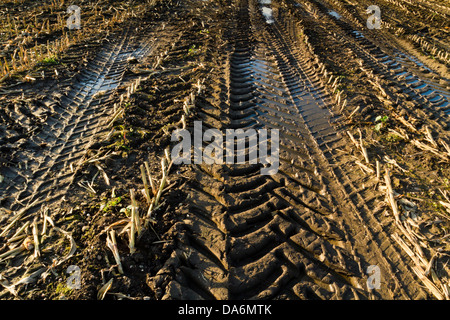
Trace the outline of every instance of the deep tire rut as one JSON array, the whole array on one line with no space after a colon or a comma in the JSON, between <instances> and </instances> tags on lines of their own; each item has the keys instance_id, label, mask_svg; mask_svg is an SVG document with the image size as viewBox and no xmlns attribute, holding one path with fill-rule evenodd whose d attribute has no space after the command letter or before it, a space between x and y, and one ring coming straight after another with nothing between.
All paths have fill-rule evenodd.
<instances>
[{"instance_id":1,"label":"deep tire rut","mask_svg":"<svg viewBox=\"0 0 450 320\"><path fill-rule=\"evenodd\" d=\"M335 173L326 169L336 156L325 152L344 144L329 123L328 95L305 58L292 51L292 43L278 25L265 25L260 14L258 4L242 1L234 19L230 21L224 35L229 40L230 56L223 57L224 71L211 86L220 105L206 98L199 99L200 114L213 116L202 116L203 121L209 122L205 127L253 129L280 129L280 170L275 176L260 176L260 165L203 165L195 167L196 176L189 188L189 202L184 211L188 218L175 227L181 235L176 239L178 248L154 280L156 285L166 288L159 298L172 299L315 299L350 299L369 298L364 281L364 269L370 264L354 250L353 244L347 237L351 217L343 218L342 213L358 210L353 204L335 208L342 203L341 194L332 189L340 186ZM385 291L386 298L392 294ZM247 30L260 30L252 33Z\"/></svg>"}]
</instances>

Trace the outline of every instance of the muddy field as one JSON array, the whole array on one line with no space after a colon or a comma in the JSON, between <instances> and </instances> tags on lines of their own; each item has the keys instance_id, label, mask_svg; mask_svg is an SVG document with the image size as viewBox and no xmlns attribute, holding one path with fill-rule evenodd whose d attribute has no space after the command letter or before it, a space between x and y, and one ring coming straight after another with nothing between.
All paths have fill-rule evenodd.
<instances>
[{"instance_id":1,"label":"muddy field","mask_svg":"<svg viewBox=\"0 0 450 320\"><path fill-rule=\"evenodd\" d=\"M11 0L0 2L0 299L158 300L163 299L389 300L450 299L450 136L449 132L450 96L450 1L394 0L153 0L47 1ZM203 134L210 129L279 130L279 167L274 175L261 174L267 163L175 163L171 153L178 141L171 138L174 130L185 129L193 135L196 121L201 121ZM80 8L81 29L69 29L66 22L75 13L66 11L71 4ZM370 18L378 9L366 11L371 5L379 9L381 22ZM250 159L253 149L247 140L244 159ZM204 140L199 146L205 152L212 146ZM272 146L275 142L273 134L265 141Z\"/></svg>"}]
</instances>

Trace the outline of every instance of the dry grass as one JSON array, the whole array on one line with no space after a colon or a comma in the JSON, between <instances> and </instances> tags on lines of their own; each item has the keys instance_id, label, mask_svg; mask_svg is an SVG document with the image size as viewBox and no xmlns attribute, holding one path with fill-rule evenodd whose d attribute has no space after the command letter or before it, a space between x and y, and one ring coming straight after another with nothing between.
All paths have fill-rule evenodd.
<instances>
[{"instance_id":1,"label":"dry grass","mask_svg":"<svg viewBox=\"0 0 450 320\"><path fill-rule=\"evenodd\" d=\"M72 45L80 43L85 40L102 34L106 34L119 24L128 19L134 18L146 11L142 7L148 6L148 2L124 1L113 6L106 0L101 0L88 6L80 4L81 12L81 30L67 30L67 20L70 15L66 10L72 3L63 0L25 1L11 0L0 3L0 49L0 83L18 74L22 73L48 61L57 61L59 56ZM25 81L33 81L33 76L25 80L26 75L22 75Z\"/></svg>"}]
</instances>

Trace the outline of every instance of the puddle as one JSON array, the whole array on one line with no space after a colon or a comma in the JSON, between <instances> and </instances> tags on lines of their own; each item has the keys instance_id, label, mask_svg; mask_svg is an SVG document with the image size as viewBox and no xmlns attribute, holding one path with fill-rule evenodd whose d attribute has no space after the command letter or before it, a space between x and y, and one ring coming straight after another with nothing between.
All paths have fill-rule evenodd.
<instances>
[{"instance_id":1,"label":"puddle","mask_svg":"<svg viewBox=\"0 0 450 320\"><path fill-rule=\"evenodd\" d=\"M422 89L428 85L424 83L415 87L414 88L414 89L418 89L418 90Z\"/></svg>"},{"instance_id":2,"label":"puddle","mask_svg":"<svg viewBox=\"0 0 450 320\"><path fill-rule=\"evenodd\" d=\"M418 93L422 96L427 96L428 100L433 103L440 103L439 108L447 108L450 95L448 90L442 86L425 78L419 77L410 73L409 75L405 76L405 82L411 86L415 90L425 90ZM408 54L401 52L403 53L396 53L394 58L396 60L395 64L399 64L408 67L419 67L426 70L433 72L425 64L421 62L415 57ZM446 114L450 114L450 110L445 110ZM434 92L437 96L432 96ZM391 70L401 69L400 68L396 68ZM400 73L396 75L400 77ZM384 64L388 61L383 61ZM393 63L391 67L394 65Z\"/></svg>"},{"instance_id":3,"label":"puddle","mask_svg":"<svg viewBox=\"0 0 450 320\"><path fill-rule=\"evenodd\" d=\"M419 82L420 81L416 78L411 79L413 80L407 79L406 83L411 85Z\"/></svg>"},{"instance_id":4,"label":"puddle","mask_svg":"<svg viewBox=\"0 0 450 320\"><path fill-rule=\"evenodd\" d=\"M352 31L352 32L355 36L357 38L364 38L364 36L361 32L357 31Z\"/></svg>"},{"instance_id":5,"label":"puddle","mask_svg":"<svg viewBox=\"0 0 450 320\"><path fill-rule=\"evenodd\" d=\"M429 95L435 92L435 91L430 89L425 92L421 93L423 95Z\"/></svg>"},{"instance_id":6,"label":"puddle","mask_svg":"<svg viewBox=\"0 0 450 320\"><path fill-rule=\"evenodd\" d=\"M268 67L266 62L259 59L254 59L256 60L252 61L252 67L255 69L263 70L268 73L275 74L269 70L266 70Z\"/></svg>"},{"instance_id":7,"label":"puddle","mask_svg":"<svg viewBox=\"0 0 450 320\"><path fill-rule=\"evenodd\" d=\"M434 103L440 101L440 100L444 100L444 99L441 95L437 94L436 96L428 100Z\"/></svg>"},{"instance_id":8,"label":"puddle","mask_svg":"<svg viewBox=\"0 0 450 320\"><path fill-rule=\"evenodd\" d=\"M433 71L425 65L416 58L410 55L403 53L400 54L398 54L398 58L402 61L407 62L405 63L411 62L417 66L423 68L428 71L431 72Z\"/></svg>"},{"instance_id":9,"label":"puddle","mask_svg":"<svg viewBox=\"0 0 450 320\"><path fill-rule=\"evenodd\" d=\"M450 115L450 109L446 109L449 107L449 103L448 101L444 101L444 102L438 105L437 107L445 109L446 114Z\"/></svg>"},{"instance_id":10,"label":"puddle","mask_svg":"<svg viewBox=\"0 0 450 320\"><path fill-rule=\"evenodd\" d=\"M406 71L402 71L398 73L397 72L396 76L400 77L406 74L408 74L408 72Z\"/></svg>"}]
</instances>

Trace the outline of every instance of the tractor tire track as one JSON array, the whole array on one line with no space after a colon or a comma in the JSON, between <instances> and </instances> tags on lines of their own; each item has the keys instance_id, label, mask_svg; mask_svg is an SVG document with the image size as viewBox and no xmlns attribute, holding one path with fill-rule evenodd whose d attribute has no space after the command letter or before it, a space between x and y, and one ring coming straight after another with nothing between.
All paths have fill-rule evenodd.
<instances>
[{"instance_id":1,"label":"tractor tire track","mask_svg":"<svg viewBox=\"0 0 450 320\"><path fill-rule=\"evenodd\" d=\"M371 255L376 258L371 263L378 265L382 268L385 278L389 278L389 282L395 290L389 291L390 298L400 298L415 299L426 296L426 293L414 286L415 280L409 264L402 262L403 258L401 252L387 235L396 231L388 228L374 216L372 208L376 207L378 196L372 190L377 181L355 171L355 166L348 161L339 150L345 138L335 138L329 143L317 146L322 150L325 160L324 171L329 173L328 180L336 199L342 199L334 203L340 212L352 212L357 221L348 221L343 225L350 226L346 231L352 241L364 243L366 239L370 239L367 244L370 252L362 253L364 245L355 245L366 258ZM280 15L280 24L285 24L287 29L295 28L295 24L290 20L289 16ZM278 32L273 39L281 39L283 38ZM298 47L302 46L301 42L296 42ZM291 37L295 40L295 35L291 33ZM321 138L315 137L316 142ZM332 108L331 103L328 108Z\"/></svg>"},{"instance_id":2,"label":"tractor tire track","mask_svg":"<svg viewBox=\"0 0 450 320\"><path fill-rule=\"evenodd\" d=\"M199 97L197 101L198 115L207 128L256 130L264 128L280 130L280 167L278 173L272 176L259 175L260 165L193 165L195 177L188 187L189 201L181 212L188 218L174 227L179 235L175 237L176 249L164 267L153 280L153 286L162 288L159 298L168 299L414 299L429 297L428 293L418 287L411 265L388 235L394 232L375 217L373 211L379 195L373 190L377 182L368 176L357 173L354 166L339 150L348 142L331 124L333 99L314 66L314 59L309 57L306 45L296 40L296 23L280 12L275 18L267 14L267 9L260 14L264 6L254 1L239 1L233 20L226 25L224 36L229 41L228 54L220 58L224 72L215 76L207 91L213 91L210 97ZM383 275L383 287L375 292L366 291L366 268L371 265L379 266ZM380 62L362 45L351 47L378 67ZM247 155L253 150L246 148Z\"/></svg>"},{"instance_id":3,"label":"tractor tire track","mask_svg":"<svg viewBox=\"0 0 450 320\"><path fill-rule=\"evenodd\" d=\"M297 11L303 11L311 18L315 19L333 26L334 35L334 39L352 51L355 55L357 59L361 59L361 68L370 78L374 78L378 81L389 81L389 87L383 86L384 91L392 101L413 101L417 108L422 109L429 114L438 114L445 122L450 110L450 105L449 101L450 97L448 90L434 80L429 79L417 74L419 69L428 72L432 71L426 68L417 58L386 45L387 41L383 42L373 40L370 35L362 32L364 26L358 21L345 20L341 18L337 19L327 13L332 10L320 1L310 0L310 5L303 8L297 6ZM346 12L339 11L338 14L349 16ZM407 98L403 97L395 93L403 93ZM339 30L338 34L335 30Z\"/></svg>"},{"instance_id":4,"label":"tractor tire track","mask_svg":"<svg viewBox=\"0 0 450 320\"><path fill-rule=\"evenodd\" d=\"M71 184L76 173L76 168L82 161L88 147L94 142L94 138L107 130L107 119L111 117L114 112L111 101L118 95L117 91L124 83L124 75L129 65L129 58L141 59L151 54L160 46L168 44L163 41L156 42L152 35L159 31L156 25L153 31L144 36L133 34L131 27L124 29L116 39L109 41L76 77L74 82L65 93L54 92L48 95L42 100L38 102L38 112L47 115L46 120L42 127L30 140L29 144L36 146L45 146L45 149L37 148L24 152L16 156L26 165L19 167L8 167L3 174L9 183L2 185L0 191L2 195L2 202L12 210L17 211L24 209L29 213L38 209L43 205L50 205L64 198L65 192Z\"/></svg>"},{"instance_id":5,"label":"tractor tire track","mask_svg":"<svg viewBox=\"0 0 450 320\"><path fill-rule=\"evenodd\" d=\"M382 266L384 277L394 283L398 292L386 292L390 297L399 296L406 298L423 293L407 292L399 283L406 284L406 288L414 282L406 265L401 264L402 259L400 253L386 244L391 242L382 229L380 223L373 218L370 207L372 207L374 198L363 193L376 183L354 172L354 167L348 165L348 160L335 150L341 149L345 141L340 135L329 123L332 119L332 115L327 111L331 109L331 99L323 99L324 93L319 96L312 90L314 96L309 99L316 101L315 108L296 99L297 86L288 85L294 103L299 107L300 114L309 130L311 138L311 143L316 149L316 159L322 159L316 163L318 170L322 172L332 198L331 202L344 218L343 227L348 237L354 244L354 250L361 250L361 243L366 242L360 237L372 239L376 245L368 245L370 252L361 256L361 261L369 260L371 264ZM276 56L281 57L279 64L288 66L284 75L287 83L293 83L291 80L293 71L304 78L310 87L314 87L323 92L320 88L320 83L312 65L305 55L301 56L294 48L302 47L300 43L287 41L289 32L283 28L283 20L279 23L266 28L270 31L263 37L275 45ZM359 223L345 217L345 212L353 212ZM402 277L401 281L395 275L394 268L402 271ZM369 255L376 256L378 260L371 260ZM355 187L361 185L366 186L361 189ZM356 227L362 223L363 229ZM384 247L384 252L380 251L380 247ZM368 266L361 265L362 270ZM367 226L377 226L373 229Z\"/></svg>"},{"instance_id":6,"label":"tractor tire track","mask_svg":"<svg viewBox=\"0 0 450 320\"><path fill-rule=\"evenodd\" d=\"M280 142L281 164L279 173L273 176L263 176L259 174L260 165L194 165L195 180L189 185L189 202L182 211L187 218L177 225L176 249L164 267L152 281L156 287L163 286L160 298L167 299L315 299L357 299L367 296L360 283L361 269L350 253L352 249L343 232L339 219L335 221L330 194L323 176L318 171L317 147L311 132L322 137L324 143L334 138L322 121L323 115L312 119L318 110L306 111L303 115L312 126L308 127L299 112L298 103L306 101L305 110L322 104L327 94L315 87L315 81L303 73L287 77L291 63L297 59L289 55L282 64L281 58L285 53L274 51L275 60L267 43L250 31L262 26L254 21L259 9L252 3L249 7L246 1L241 1L234 19L228 23L224 36L229 39L230 54L222 58L225 73L211 87L216 92L209 98L196 99L202 121L208 121L205 127L250 129L271 128L280 129ZM294 98L286 83L292 83L290 89L297 92Z\"/></svg>"}]
</instances>

